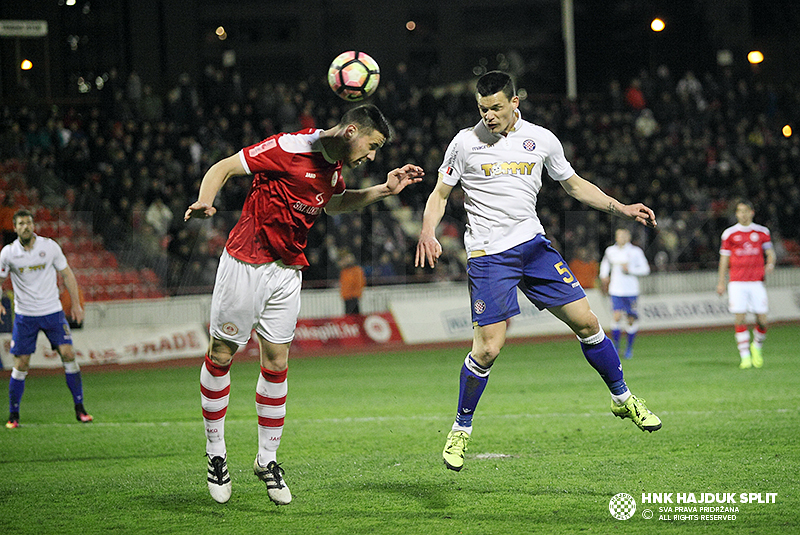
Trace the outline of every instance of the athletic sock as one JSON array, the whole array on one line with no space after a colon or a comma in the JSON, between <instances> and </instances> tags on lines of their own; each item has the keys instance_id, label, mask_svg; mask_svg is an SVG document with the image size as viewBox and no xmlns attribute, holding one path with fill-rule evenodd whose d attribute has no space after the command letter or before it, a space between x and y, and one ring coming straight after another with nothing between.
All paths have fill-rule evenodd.
<instances>
[{"instance_id":1,"label":"athletic sock","mask_svg":"<svg viewBox=\"0 0 800 535\"><path fill-rule=\"evenodd\" d=\"M626 398L625 393L629 391L623 377L622 366L620 362L618 354L611 340L607 338L602 328L598 333L586 338L582 338L578 337L581 343L581 347L585 357L591 366L596 370L607 385L613 397L614 396L622 396Z\"/></svg>"},{"instance_id":2,"label":"athletic sock","mask_svg":"<svg viewBox=\"0 0 800 535\"><path fill-rule=\"evenodd\" d=\"M619 322L614 321L611 326L611 331L613 343L615 347L619 348L619 344L621 337L621 330Z\"/></svg>"},{"instance_id":3,"label":"athletic sock","mask_svg":"<svg viewBox=\"0 0 800 535\"><path fill-rule=\"evenodd\" d=\"M19 414L21 399L23 395L25 386L25 379L28 373L27 371L24 372L20 371L14 367L12 370L9 383L9 413Z\"/></svg>"},{"instance_id":4,"label":"athletic sock","mask_svg":"<svg viewBox=\"0 0 800 535\"><path fill-rule=\"evenodd\" d=\"M751 357L749 348L750 342L750 334L746 325L737 325L735 328L735 337L740 357L743 359Z\"/></svg>"},{"instance_id":5,"label":"athletic sock","mask_svg":"<svg viewBox=\"0 0 800 535\"><path fill-rule=\"evenodd\" d=\"M461 369L458 407L456 419L452 430L460 430L471 434L472 428L472 420L475 410L488 381L488 377L492 367L483 367L474 360L470 353L466 357Z\"/></svg>"},{"instance_id":6,"label":"athletic sock","mask_svg":"<svg viewBox=\"0 0 800 535\"><path fill-rule=\"evenodd\" d=\"M762 347L764 342L766 338L766 327L762 329L760 326L756 325L753 332L753 342L755 347L760 348Z\"/></svg>"},{"instance_id":7,"label":"athletic sock","mask_svg":"<svg viewBox=\"0 0 800 535\"><path fill-rule=\"evenodd\" d=\"M230 363L226 366L216 365L207 354L201 369L200 381L201 391L201 405L205 428L205 434L207 439L206 452L211 457L225 455L226 451L224 432L225 417L229 401L230 383Z\"/></svg>"},{"instance_id":8,"label":"athletic sock","mask_svg":"<svg viewBox=\"0 0 800 535\"><path fill-rule=\"evenodd\" d=\"M639 325L638 321L634 321L633 323L628 326L626 330L627 336L627 351L630 351L634 343L637 334L639 329Z\"/></svg>"},{"instance_id":9,"label":"athletic sock","mask_svg":"<svg viewBox=\"0 0 800 535\"><path fill-rule=\"evenodd\" d=\"M64 362L65 377L67 385L72 395L73 399L75 405L82 405L83 401L83 396L82 379L79 365L76 360L71 362Z\"/></svg>"},{"instance_id":10,"label":"athletic sock","mask_svg":"<svg viewBox=\"0 0 800 535\"><path fill-rule=\"evenodd\" d=\"M286 412L286 401L288 390L287 374L288 368L280 372L275 372L262 367L258 380L256 394L256 410L258 417L258 462L261 466L265 466L271 461L276 461L276 456L281 440Z\"/></svg>"}]
</instances>

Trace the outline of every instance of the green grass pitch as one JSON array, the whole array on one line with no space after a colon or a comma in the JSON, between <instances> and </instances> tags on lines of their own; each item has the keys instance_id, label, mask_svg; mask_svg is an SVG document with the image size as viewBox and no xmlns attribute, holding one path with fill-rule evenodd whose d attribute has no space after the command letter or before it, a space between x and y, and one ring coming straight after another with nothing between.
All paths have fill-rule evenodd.
<instances>
[{"instance_id":1,"label":"green grass pitch","mask_svg":"<svg viewBox=\"0 0 800 535\"><path fill-rule=\"evenodd\" d=\"M86 406L95 417L93 425L76 423L63 375L32 372L27 379L20 429L0 431L0 532L4 534L307 534L395 534L662 533L800 533L800 404L799 325L783 325L770 328L763 369L740 370L732 330L639 335L634 359L623 363L628 384L663 420L663 429L650 435L611 415L607 388L581 355L577 340L508 344L499 358L475 417L473 434L464 469L458 474L444 468L440 454L455 411L459 370L467 347L290 360L288 411L279 457L295 500L288 506L278 508L269 501L263 484L252 475L252 464L257 448L254 400L258 368L254 361L234 362L226 431L233 495L228 504L218 505L208 495L205 479L204 439L199 402L199 366L112 371L84 367ZM740 493L776 493L775 503L736 503L735 519L674 518L705 513L674 511L675 506L701 507L705 504L676 504L677 494ZM612 496L625 492L637 501L637 512L628 520L616 520L608 510ZM642 493L672 493L673 504L641 504ZM648 507L655 515L649 520L641 515Z\"/></svg>"}]
</instances>

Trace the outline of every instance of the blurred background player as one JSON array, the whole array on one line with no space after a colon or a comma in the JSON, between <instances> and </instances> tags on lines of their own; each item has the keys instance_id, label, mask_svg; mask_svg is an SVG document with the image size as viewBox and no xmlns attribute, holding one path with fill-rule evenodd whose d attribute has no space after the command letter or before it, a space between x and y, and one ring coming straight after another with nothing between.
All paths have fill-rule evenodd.
<instances>
[{"instance_id":1,"label":"blurred background player","mask_svg":"<svg viewBox=\"0 0 800 535\"><path fill-rule=\"evenodd\" d=\"M224 425L230 391L230 368L235 351L247 344L254 329L259 342L261 371L256 388L256 406L258 418L258 450L253 467L255 475L266 484L269 498L278 505L290 504L292 496L284 479L284 470L276 461L286 412L288 356L300 308L301 270L308 266L305 252L308 231L323 210L330 214L360 209L390 195L399 194L407 185L422 181L423 169L410 163L389 172L385 183L358 190L347 190L342 175L343 166L353 168L367 160L374 160L377 151L391 136L391 127L376 106L363 105L346 111L338 124L328 130L312 129L274 135L212 165L203 178L197 201L186 210L184 219L212 217L217 210L212 206L216 195L230 177L252 174L253 180L238 222L230 233L220 260L212 295L210 329L211 342L201 370L201 401L207 441L208 487L212 498L221 504L229 500L231 493L231 482L227 467Z\"/></svg>"},{"instance_id":2,"label":"blurred background player","mask_svg":"<svg viewBox=\"0 0 800 535\"><path fill-rule=\"evenodd\" d=\"M473 414L487 383L491 368L505 342L508 319L520 313L517 297L518 287L539 310L546 309L568 326L579 339L585 357L611 390L611 412L621 418L629 418L642 430L652 432L661 428L661 420L645 407L644 401L632 395L624 381L619 357L613 343L607 338L589 304L585 293L561 256L550 244L536 210L536 200L542 185L543 168L569 195L590 207L653 227L657 223L653 211L641 203L625 205L607 195L596 186L577 175L565 157L562 144L551 131L522 119L512 77L500 71L490 71L478 80L475 96L481 119L474 127L462 129L450 143L439 171L437 183L426 204L415 259L416 266L434 265L443 251L436 237L436 229L444 214L451 191L460 182L463 189L468 222L464 238L468 259L468 273L473 326L473 345L461 369L458 411L443 452L445 465L456 472L462 468L466 449L471 436Z\"/></svg>"},{"instance_id":3,"label":"blurred background player","mask_svg":"<svg viewBox=\"0 0 800 535\"><path fill-rule=\"evenodd\" d=\"M648 275L650 271L649 265L642 249L632 244L630 231L625 228L618 228L615 233L615 244L606 249L600 265L600 275L603 291L610 295L612 308L612 322L611 329L613 342L618 351L620 347L621 329L621 322L624 314L627 324L626 329L627 341L624 359L630 359L633 355L633 346L638 328L638 314L637 303L640 290L639 277Z\"/></svg>"},{"instance_id":4,"label":"blurred background player","mask_svg":"<svg viewBox=\"0 0 800 535\"><path fill-rule=\"evenodd\" d=\"M765 273L771 273L774 269L776 260L769 229L752 221L755 213L750 201L740 200L735 205L736 224L726 229L722 234L718 275L717 294L724 295L726 288L726 279L729 273L728 291L729 311L734 314L735 336L740 356L740 368L745 369L753 367L760 368L763 364L762 347L766 337L767 328L768 298L764 283ZM755 314L755 323L752 344L746 320L747 312Z\"/></svg>"},{"instance_id":5,"label":"blurred background player","mask_svg":"<svg viewBox=\"0 0 800 535\"><path fill-rule=\"evenodd\" d=\"M50 238L35 235L33 215L28 210L18 210L13 217L13 225L18 238L0 251L0 286L10 274L14 295L14 319L10 352L14 355L14 364L9 383L9 417L5 427L14 428L19 426L21 401L23 394L31 356L35 351L39 330L43 331L63 362L68 387L73 397L75 413L78 421L85 423L91 422L94 418L84 409L82 380L79 366L75 358L70 329L60 301L57 280L57 272L61 274L72 301L70 316L79 323L83 321L84 313L80 301L78 284L58 243ZM6 311L0 303L0 315Z\"/></svg>"}]
</instances>

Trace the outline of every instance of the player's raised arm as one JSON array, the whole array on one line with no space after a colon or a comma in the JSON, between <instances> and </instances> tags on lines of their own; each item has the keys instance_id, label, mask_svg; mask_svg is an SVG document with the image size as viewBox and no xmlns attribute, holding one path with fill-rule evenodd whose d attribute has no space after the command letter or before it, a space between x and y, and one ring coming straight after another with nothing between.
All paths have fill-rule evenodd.
<instances>
[{"instance_id":1,"label":"player's raised arm","mask_svg":"<svg viewBox=\"0 0 800 535\"><path fill-rule=\"evenodd\" d=\"M410 163L389 172L385 183L376 185L366 188L354 190L346 189L342 195L332 197L325 207L325 212L330 215L359 210L390 195L397 195L408 185L420 182L424 174L424 170L420 167Z\"/></svg>"},{"instance_id":2,"label":"player's raised arm","mask_svg":"<svg viewBox=\"0 0 800 535\"><path fill-rule=\"evenodd\" d=\"M444 214L449 196L453 188L443 182L443 175L440 174L435 187L427 201L423 216L422 228L417 245L415 259L415 267L425 267L426 263L432 268L442 253L442 248L436 237L436 229Z\"/></svg>"},{"instance_id":3,"label":"player's raised arm","mask_svg":"<svg viewBox=\"0 0 800 535\"><path fill-rule=\"evenodd\" d=\"M641 203L626 205L603 192L599 187L575 174L568 179L560 182L565 191L571 196L582 203L593 208L616 216L625 219L633 220L648 227L655 228L657 224L653 210Z\"/></svg>"},{"instance_id":4,"label":"player's raised arm","mask_svg":"<svg viewBox=\"0 0 800 535\"><path fill-rule=\"evenodd\" d=\"M204 176L202 180L197 200L189 206L184 216L185 222L191 218L209 218L215 214L216 210L213 206L213 202L218 192L230 177L247 174L242 164L238 153L221 160L211 166Z\"/></svg>"}]
</instances>

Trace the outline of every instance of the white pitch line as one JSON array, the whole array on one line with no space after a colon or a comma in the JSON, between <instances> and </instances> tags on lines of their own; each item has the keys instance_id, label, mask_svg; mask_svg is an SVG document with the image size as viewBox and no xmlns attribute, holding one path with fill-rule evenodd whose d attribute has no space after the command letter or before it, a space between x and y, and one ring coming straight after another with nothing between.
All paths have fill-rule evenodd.
<instances>
[{"instance_id":1,"label":"white pitch line","mask_svg":"<svg viewBox=\"0 0 800 535\"><path fill-rule=\"evenodd\" d=\"M372 423L418 421L440 421L448 423L453 419L449 416L417 415L401 415L366 417L323 418L293 418L287 414L290 426L292 423L307 424L327 424ZM143 427L202 426L202 419L188 421L138 422L101 422L96 421L89 424L81 423L22 423L21 428L72 427ZM587 417L594 418L611 416L610 412L545 413L502 414L498 415L482 413L481 417L487 419L527 419ZM694 416L728 414L782 414L792 412L797 409L777 408L779 409L751 409L744 411L737 410L715 411L658 411L659 415L666 416L689 415ZM251 424L255 419L255 414L251 417L226 417L226 424Z\"/></svg>"}]
</instances>

